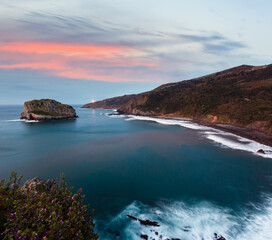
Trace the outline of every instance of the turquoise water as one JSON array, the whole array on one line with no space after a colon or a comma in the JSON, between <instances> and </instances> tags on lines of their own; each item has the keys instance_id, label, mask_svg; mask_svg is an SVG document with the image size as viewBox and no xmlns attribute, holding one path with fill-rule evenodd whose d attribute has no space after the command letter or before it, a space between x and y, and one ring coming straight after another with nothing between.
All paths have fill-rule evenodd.
<instances>
[{"instance_id":1,"label":"turquoise water","mask_svg":"<svg viewBox=\"0 0 272 240\"><path fill-rule=\"evenodd\" d=\"M13 169L24 176L24 180L37 176L45 179L59 177L61 173L65 173L68 183L76 188L82 188L88 202L95 211L95 220L102 239L139 239L139 234L146 234L154 239L176 238L185 240L198 239L213 239L214 232L222 235L227 239L272 239L272 159L254 154L255 148L264 147L250 141L185 122L178 123L174 121L158 120L130 117L111 117L107 115L113 110L97 110L76 108L79 119L64 120L48 122L29 122L19 121L18 117L23 108L22 106L0 106L0 178L7 178ZM128 218L126 214L159 222L160 227L146 227Z\"/></svg>"}]
</instances>

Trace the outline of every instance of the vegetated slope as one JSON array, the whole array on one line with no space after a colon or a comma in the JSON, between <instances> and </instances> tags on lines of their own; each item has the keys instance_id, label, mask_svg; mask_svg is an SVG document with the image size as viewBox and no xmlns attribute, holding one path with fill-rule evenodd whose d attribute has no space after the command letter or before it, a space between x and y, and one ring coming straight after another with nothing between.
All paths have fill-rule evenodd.
<instances>
[{"instance_id":1,"label":"vegetated slope","mask_svg":"<svg viewBox=\"0 0 272 240\"><path fill-rule=\"evenodd\" d=\"M119 113L154 116L185 117L219 123L227 123L259 130L272 134L272 65L254 67L254 66L244 65L191 80L167 84L161 86L149 92L140 94L130 97L127 103L123 104L119 109Z\"/></svg>"},{"instance_id":2,"label":"vegetated slope","mask_svg":"<svg viewBox=\"0 0 272 240\"><path fill-rule=\"evenodd\" d=\"M107 99L100 101L95 102L86 104L81 107L84 108L95 108L112 109L116 109L120 108L123 104L127 103L131 98L135 96L136 95L123 95L125 96L121 96Z\"/></svg>"}]
</instances>

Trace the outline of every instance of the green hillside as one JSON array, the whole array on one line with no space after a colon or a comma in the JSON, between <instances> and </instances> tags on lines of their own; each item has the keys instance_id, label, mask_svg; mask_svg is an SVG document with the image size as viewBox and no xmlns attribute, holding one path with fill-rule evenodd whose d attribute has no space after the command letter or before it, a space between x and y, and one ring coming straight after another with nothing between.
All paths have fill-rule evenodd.
<instances>
[{"instance_id":1,"label":"green hillside","mask_svg":"<svg viewBox=\"0 0 272 240\"><path fill-rule=\"evenodd\" d=\"M254 66L243 65L231 69L190 80L167 84L160 86L152 91L128 97L128 101L119 107L119 113L142 115L155 116L188 117L194 119L198 119L216 123L227 123L259 130L272 134L272 65L254 67Z\"/></svg>"}]
</instances>

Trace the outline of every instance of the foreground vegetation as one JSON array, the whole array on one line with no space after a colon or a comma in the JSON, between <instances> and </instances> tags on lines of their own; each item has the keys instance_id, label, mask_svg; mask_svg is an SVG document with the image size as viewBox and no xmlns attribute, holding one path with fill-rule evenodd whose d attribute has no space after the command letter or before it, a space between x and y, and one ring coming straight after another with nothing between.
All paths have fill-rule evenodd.
<instances>
[{"instance_id":1,"label":"foreground vegetation","mask_svg":"<svg viewBox=\"0 0 272 240\"><path fill-rule=\"evenodd\" d=\"M93 240L98 239L98 235L94 231L94 224L92 218L93 212L89 213L87 205L84 205L84 197L80 188L74 195L72 192L72 188L68 188L63 174L61 181L55 180L49 190L44 186L40 186L30 183L20 187L22 177L18 177L14 171L11 175L10 179L6 184L3 179L0 184L0 239L88 239Z\"/></svg>"}]
</instances>

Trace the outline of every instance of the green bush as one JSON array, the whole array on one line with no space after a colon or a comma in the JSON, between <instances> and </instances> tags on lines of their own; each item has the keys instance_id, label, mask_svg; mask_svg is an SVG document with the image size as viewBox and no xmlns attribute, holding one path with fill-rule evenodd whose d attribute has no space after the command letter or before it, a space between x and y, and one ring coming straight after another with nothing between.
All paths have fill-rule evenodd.
<instances>
[{"instance_id":1,"label":"green bush","mask_svg":"<svg viewBox=\"0 0 272 240\"><path fill-rule=\"evenodd\" d=\"M72 194L72 188L68 188L63 174L62 178L59 184L57 179L50 190L38 190L33 186L31 184L23 188L19 186L22 177L17 178L16 172L13 172L8 183L5 183L3 179L0 184L0 211L1 215L0 220L0 224L1 238L6 239L88 239L93 240L98 239L98 235L94 231L94 225L92 218L93 211L89 214L88 206L84 205L84 196L81 195L82 189L78 190L76 194Z\"/></svg>"}]
</instances>

